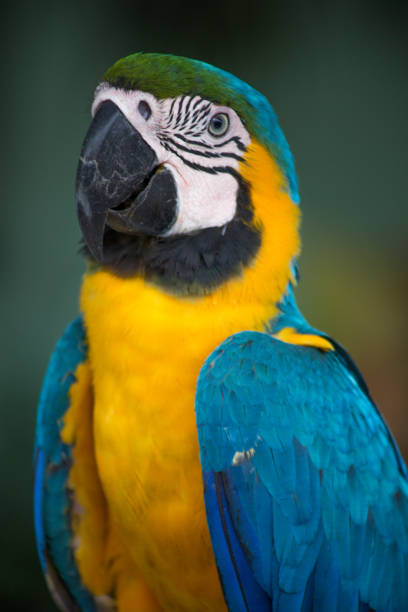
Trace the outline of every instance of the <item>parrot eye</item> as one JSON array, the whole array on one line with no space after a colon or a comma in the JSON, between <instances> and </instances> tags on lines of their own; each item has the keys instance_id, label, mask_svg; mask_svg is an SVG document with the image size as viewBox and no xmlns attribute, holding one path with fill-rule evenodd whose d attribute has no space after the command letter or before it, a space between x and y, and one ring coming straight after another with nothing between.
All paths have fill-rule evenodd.
<instances>
[{"instance_id":1,"label":"parrot eye","mask_svg":"<svg viewBox=\"0 0 408 612\"><path fill-rule=\"evenodd\" d=\"M141 115L146 121L150 118L151 114L151 109L149 105L146 101L143 100L139 102L138 106L138 110Z\"/></svg>"},{"instance_id":2,"label":"parrot eye","mask_svg":"<svg viewBox=\"0 0 408 612\"><path fill-rule=\"evenodd\" d=\"M218 137L223 136L227 131L229 127L229 116L225 113L218 113L212 117L210 121L208 126L208 130L213 136Z\"/></svg>"}]
</instances>

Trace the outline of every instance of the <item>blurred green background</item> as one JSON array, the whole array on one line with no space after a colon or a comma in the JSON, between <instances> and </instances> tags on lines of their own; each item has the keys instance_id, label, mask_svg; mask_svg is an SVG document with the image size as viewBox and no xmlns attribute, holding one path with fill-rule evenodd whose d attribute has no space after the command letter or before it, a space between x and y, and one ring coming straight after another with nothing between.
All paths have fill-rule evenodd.
<instances>
[{"instance_id":1,"label":"blurred green background","mask_svg":"<svg viewBox=\"0 0 408 612\"><path fill-rule=\"evenodd\" d=\"M3 3L1 23L2 59L2 169L1 278L2 362L1 366L2 420L0 443L2 468L0 610L53 610L36 561L32 523L32 443L37 398L49 354L67 322L77 314L78 289L84 264L78 254L79 233L73 198L74 179L79 151L88 123L93 90L105 69L120 57L139 50L169 52L201 59L233 72L265 93L274 106L297 162L303 213L303 255L300 261L301 283L296 295L309 321L335 337L352 353L396 436L404 454L408 458L406 315L407 283L407 205L408 81L407 4L392 1L304 2L300 0L252 2L226 0L208 4L183 1L130 2L27 2Z\"/></svg>"}]
</instances>

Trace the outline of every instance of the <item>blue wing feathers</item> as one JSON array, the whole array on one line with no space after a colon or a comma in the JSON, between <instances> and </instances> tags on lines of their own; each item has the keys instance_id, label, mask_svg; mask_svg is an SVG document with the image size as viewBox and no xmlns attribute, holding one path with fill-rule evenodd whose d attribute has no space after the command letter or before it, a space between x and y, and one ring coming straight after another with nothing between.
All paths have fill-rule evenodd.
<instances>
[{"instance_id":1,"label":"blue wing feathers","mask_svg":"<svg viewBox=\"0 0 408 612\"><path fill-rule=\"evenodd\" d=\"M223 560L220 577L226 598L237 612L247 612L255 609L262 612L270 610L270 600L268 596L254 578L241 544L236 535L232 522L226 498L223 477L219 474L210 473L204 476L205 491L208 500L207 511L217 519L211 522L212 537L217 548L217 553ZM243 582L246 584L244 589Z\"/></svg>"},{"instance_id":2,"label":"blue wing feathers","mask_svg":"<svg viewBox=\"0 0 408 612\"><path fill-rule=\"evenodd\" d=\"M34 515L37 543L41 564L55 598L63 609L72 610L79 608L85 612L92 612L96 610L93 598L83 585L73 556L70 517L70 500L67 485L70 463L70 447L61 441L60 432L63 417L69 406L69 389L75 379L74 374L77 366L86 359L87 349L82 319L78 318L68 326L51 356L40 396L37 419L35 446L35 456Z\"/></svg>"},{"instance_id":3,"label":"blue wing feathers","mask_svg":"<svg viewBox=\"0 0 408 612\"><path fill-rule=\"evenodd\" d=\"M34 486L34 524L38 551L41 565L43 572L46 572L46 544L43 521L44 511L43 502L44 498L43 494L44 480L44 474L46 466L46 456L44 450L38 447L36 454L34 467L36 476Z\"/></svg>"},{"instance_id":4,"label":"blue wing feathers","mask_svg":"<svg viewBox=\"0 0 408 612\"><path fill-rule=\"evenodd\" d=\"M408 610L407 580L408 576L408 491L405 467L393 440L381 416L366 393L366 386L344 350L327 352L303 346L289 345L262 333L242 332L226 340L209 358L203 367L197 385L196 408L202 466L205 473L222 473L228 513L253 575L270 599L270 610ZM222 574L226 551L215 550L219 570ZM207 510L210 529L218 508L213 507ZM230 609L236 610L226 596Z\"/></svg>"}]
</instances>

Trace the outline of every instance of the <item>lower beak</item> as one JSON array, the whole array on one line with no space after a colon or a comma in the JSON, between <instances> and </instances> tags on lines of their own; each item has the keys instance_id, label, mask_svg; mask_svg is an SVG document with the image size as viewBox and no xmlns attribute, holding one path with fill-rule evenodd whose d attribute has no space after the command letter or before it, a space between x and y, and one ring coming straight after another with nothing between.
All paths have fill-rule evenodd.
<instances>
[{"instance_id":1,"label":"lower beak","mask_svg":"<svg viewBox=\"0 0 408 612\"><path fill-rule=\"evenodd\" d=\"M145 234L156 236L165 234L175 222L177 214L177 187L171 171L158 163L158 158L153 150L112 101L106 101L99 108L89 128L81 151L76 180L76 196L79 222L84 239L93 257L99 262L103 263L103 241L106 224L117 232L129 234Z\"/></svg>"}]
</instances>

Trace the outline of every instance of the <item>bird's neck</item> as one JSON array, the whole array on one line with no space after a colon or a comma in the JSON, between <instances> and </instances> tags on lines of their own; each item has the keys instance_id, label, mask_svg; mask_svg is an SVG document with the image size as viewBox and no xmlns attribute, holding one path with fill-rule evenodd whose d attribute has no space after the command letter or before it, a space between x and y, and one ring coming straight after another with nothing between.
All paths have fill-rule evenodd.
<instances>
[{"instance_id":1,"label":"bird's neck","mask_svg":"<svg viewBox=\"0 0 408 612\"><path fill-rule=\"evenodd\" d=\"M262 330L270 319L275 317L278 311L275 301L261 297L259 293L235 287L215 292L211 295L191 298L183 298L169 294L154 285L148 285L141 279L124 279L116 276L107 271L101 270L85 277L81 293L81 306L84 316L91 353L98 361L109 353L109 345L120 344L129 348L129 352L150 350L152 358L158 358L165 348L175 355L180 351L191 354L192 359L196 355L201 365L210 352L229 335L247 329Z\"/></svg>"}]
</instances>

